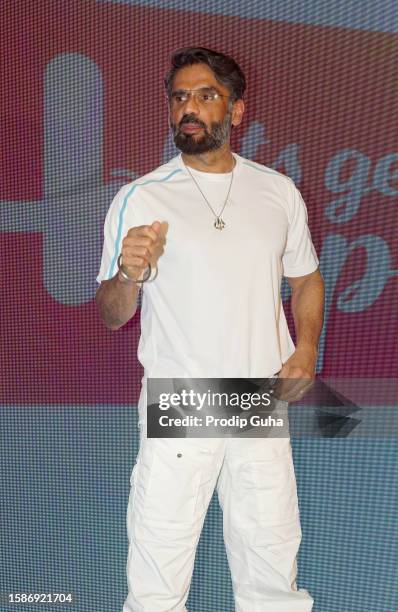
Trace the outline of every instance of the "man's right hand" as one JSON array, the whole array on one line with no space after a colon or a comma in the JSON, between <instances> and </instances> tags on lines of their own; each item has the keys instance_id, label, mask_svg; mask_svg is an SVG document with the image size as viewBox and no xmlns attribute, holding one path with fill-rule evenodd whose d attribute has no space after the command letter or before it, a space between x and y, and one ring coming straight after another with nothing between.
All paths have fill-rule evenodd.
<instances>
[{"instance_id":1,"label":"man's right hand","mask_svg":"<svg viewBox=\"0 0 398 612\"><path fill-rule=\"evenodd\" d=\"M159 258L163 254L167 228L167 223L162 223L156 221L149 225L138 226L130 228L122 242L122 263L128 275L135 280L141 280L149 263L153 269L155 267Z\"/></svg>"}]
</instances>

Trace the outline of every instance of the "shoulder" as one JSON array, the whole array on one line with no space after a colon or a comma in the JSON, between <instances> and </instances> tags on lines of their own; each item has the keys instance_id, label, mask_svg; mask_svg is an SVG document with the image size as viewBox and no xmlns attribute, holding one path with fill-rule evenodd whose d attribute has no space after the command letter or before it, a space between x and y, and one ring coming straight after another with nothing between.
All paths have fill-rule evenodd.
<instances>
[{"instance_id":1,"label":"shoulder","mask_svg":"<svg viewBox=\"0 0 398 612\"><path fill-rule=\"evenodd\" d=\"M176 176L183 172L179 162L179 156L177 155L149 172L141 176L130 183L128 185L131 189L140 187L144 187L148 185L153 185L157 183L160 183L171 180Z\"/></svg>"},{"instance_id":2,"label":"shoulder","mask_svg":"<svg viewBox=\"0 0 398 612\"><path fill-rule=\"evenodd\" d=\"M292 178L270 167L247 158L241 157L241 165L244 170L243 174L246 182L253 189L266 190L267 193L272 193L274 197L274 202L278 202L281 207L290 221L294 212L295 202L297 198L297 188Z\"/></svg>"},{"instance_id":3,"label":"shoulder","mask_svg":"<svg viewBox=\"0 0 398 612\"><path fill-rule=\"evenodd\" d=\"M169 160L169 161L123 185L119 188L114 196L111 206L111 209L124 209L129 201L133 198L144 189L146 191L151 191L152 186L156 186L160 183L168 182L183 171L178 161L178 156L176 156Z\"/></svg>"},{"instance_id":4,"label":"shoulder","mask_svg":"<svg viewBox=\"0 0 398 612\"><path fill-rule=\"evenodd\" d=\"M255 175L262 176L270 181L274 181L282 186L282 185L286 186L290 188L294 185L294 181L288 176L272 168L260 163L250 159L240 156L242 165L248 173L250 171Z\"/></svg>"},{"instance_id":5,"label":"shoulder","mask_svg":"<svg viewBox=\"0 0 398 612\"><path fill-rule=\"evenodd\" d=\"M294 181L288 176L270 167L247 158L241 157L241 164L243 171L243 175L248 184L253 188L264 189L273 193L283 208L287 209L286 211L289 215L289 209L292 205L294 200L296 187Z\"/></svg>"}]
</instances>

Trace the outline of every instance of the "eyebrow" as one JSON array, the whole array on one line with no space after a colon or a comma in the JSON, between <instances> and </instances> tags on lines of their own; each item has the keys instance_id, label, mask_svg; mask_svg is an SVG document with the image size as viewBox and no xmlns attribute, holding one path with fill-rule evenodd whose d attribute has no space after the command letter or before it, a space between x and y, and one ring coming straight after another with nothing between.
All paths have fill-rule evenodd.
<instances>
[{"instance_id":1,"label":"eyebrow","mask_svg":"<svg viewBox=\"0 0 398 612\"><path fill-rule=\"evenodd\" d=\"M214 91L218 93L220 93L215 86L205 86L205 87L201 87L196 89L196 90L209 91ZM185 93L187 91L191 91L189 90L188 90L180 88L180 89L173 90L172 93L177 93L177 94L181 93Z\"/></svg>"}]
</instances>

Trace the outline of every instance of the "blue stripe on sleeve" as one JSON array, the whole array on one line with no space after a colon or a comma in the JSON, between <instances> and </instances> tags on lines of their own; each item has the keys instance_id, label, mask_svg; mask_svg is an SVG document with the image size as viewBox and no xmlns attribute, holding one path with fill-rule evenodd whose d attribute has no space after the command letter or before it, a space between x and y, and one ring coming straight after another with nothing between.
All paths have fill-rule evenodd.
<instances>
[{"instance_id":1,"label":"blue stripe on sleeve","mask_svg":"<svg viewBox=\"0 0 398 612\"><path fill-rule=\"evenodd\" d=\"M114 256L112 260L108 276L108 280L114 276L115 272L116 265L120 250L121 237L122 231L124 214L127 206L128 199L133 193L136 187L143 186L151 183L162 182L169 180L175 174L182 171L181 169L176 169L164 178L162 179L152 179L147 181L143 183L134 184L128 192L124 198L123 204L119 214L118 229L115 244L115 249Z\"/></svg>"}]
</instances>

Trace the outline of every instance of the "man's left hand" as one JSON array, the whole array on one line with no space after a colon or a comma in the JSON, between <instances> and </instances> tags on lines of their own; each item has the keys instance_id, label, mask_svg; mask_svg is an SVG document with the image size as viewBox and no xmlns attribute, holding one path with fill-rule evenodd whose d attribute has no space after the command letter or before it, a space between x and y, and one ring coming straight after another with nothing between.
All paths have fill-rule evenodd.
<instances>
[{"instance_id":1,"label":"man's left hand","mask_svg":"<svg viewBox=\"0 0 398 612\"><path fill-rule=\"evenodd\" d=\"M315 379L315 372L317 357L317 351L313 346L305 345L301 346L299 345L294 352L284 364L278 375L279 380L275 383L274 393L276 398L289 402L301 399L308 390L313 386Z\"/></svg>"}]
</instances>

